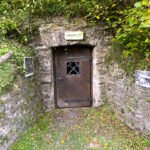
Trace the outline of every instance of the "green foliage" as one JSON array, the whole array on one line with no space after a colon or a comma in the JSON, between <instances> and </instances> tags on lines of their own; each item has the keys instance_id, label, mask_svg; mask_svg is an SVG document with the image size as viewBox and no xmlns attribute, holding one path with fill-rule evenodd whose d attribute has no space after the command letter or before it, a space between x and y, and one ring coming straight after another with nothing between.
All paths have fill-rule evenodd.
<instances>
[{"instance_id":1,"label":"green foliage","mask_svg":"<svg viewBox=\"0 0 150 150\"><path fill-rule=\"evenodd\" d=\"M15 80L15 76L19 73L19 74L23 74L24 72L24 57L28 56L32 56L33 54L32 50L29 48L15 42L16 41L11 41L5 39L0 41L0 56L1 56L11 51L14 53L11 59L10 59L6 62L0 65L0 93L2 93L6 91L11 89Z\"/></svg>"},{"instance_id":2,"label":"green foliage","mask_svg":"<svg viewBox=\"0 0 150 150\"><path fill-rule=\"evenodd\" d=\"M11 84L12 87L12 82L14 78L14 75L12 73L12 65L8 63L4 63L6 64L0 65L0 94L3 90L3 88L7 87L8 90Z\"/></svg>"},{"instance_id":3,"label":"green foliage","mask_svg":"<svg viewBox=\"0 0 150 150\"><path fill-rule=\"evenodd\" d=\"M136 69L146 69L146 70L150 69L150 48L149 50L150 44L150 12L149 8L150 4L148 0L143 0L143 1L135 3L135 7L133 8L127 9L123 11L119 11L120 16L117 22L116 20L113 24L114 27L118 26L119 27L116 32L115 37L113 40L114 44L113 47L114 51L114 55L115 55L115 51L119 51L119 53L123 56L122 58L127 61L126 62L126 68L131 71L133 71ZM121 61L121 57L117 58Z\"/></svg>"},{"instance_id":4,"label":"green foliage","mask_svg":"<svg viewBox=\"0 0 150 150\"><path fill-rule=\"evenodd\" d=\"M145 1L135 3L135 7L131 9L129 9L125 11L119 11L120 15L124 15L125 16L122 20L120 17L120 20L116 22L113 23L115 24L119 24L120 26L120 27L117 31L116 37L114 40L119 46L120 47L124 47L124 49L122 49L123 52L126 56L131 55L135 53L141 54L143 56L147 58L149 58L150 54L149 48L150 46L150 32L149 34L150 28L149 30L150 25L150 21L147 17L146 14L150 16L150 11L148 10L148 0L147 2L144 0ZM147 5L147 8L144 7L146 7ZM145 5L142 5L143 4Z\"/></svg>"},{"instance_id":5,"label":"green foliage","mask_svg":"<svg viewBox=\"0 0 150 150\"><path fill-rule=\"evenodd\" d=\"M127 111L131 111L131 108L128 106L126 107Z\"/></svg>"},{"instance_id":6,"label":"green foliage","mask_svg":"<svg viewBox=\"0 0 150 150\"><path fill-rule=\"evenodd\" d=\"M38 18L38 19L42 17L49 16L60 15L64 15L68 17L69 18L77 16L83 16L89 20L92 24L97 22L98 21L105 22L110 26L112 25L112 21L116 20L117 18L118 11L123 9L125 4L124 0L106 0L108 1L102 0L78 0L74 1L68 0L19 0L1 0L0 3L0 28L1 34L8 35L14 34L17 36L21 35L20 36L22 41L27 41L27 38L32 31L36 28L33 22Z\"/></svg>"},{"instance_id":7,"label":"green foliage","mask_svg":"<svg viewBox=\"0 0 150 150\"><path fill-rule=\"evenodd\" d=\"M142 69L146 69L147 70L150 66L150 49L149 51L150 43L150 8L149 10L150 4L149 0L102 0L78 0L74 1L70 0L11 0L0 0L0 34L15 38L19 39L20 42L27 42L30 36L37 28L36 20L49 16L59 16L64 15L68 18L77 17L84 17L92 25L98 23L102 24L106 26L108 31L114 36L112 50L115 54L118 50L121 55L121 59L119 56L119 61L123 60L128 61L128 65L125 66L126 70Z\"/></svg>"},{"instance_id":8,"label":"green foliage","mask_svg":"<svg viewBox=\"0 0 150 150\"><path fill-rule=\"evenodd\" d=\"M33 1L27 0L11 0L13 1L7 0L3 0L1 1L0 2L0 32L2 35L6 35L11 36L12 34L15 36L19 36L19 40L22 42L27 42L28 39L27 38L32 30L34 30L34 27L31 22L31 19L36 10L41 10L41 5L42 7L41 0L31 0Z\"/></svg>"},{"instance_id":9,"label":"green foliage","mask_svg":"<svg viewBox=\"0 0 150 150\"><path fill-rule=\"evenodd\" d=\"M5 112L1 112L0 115L0 119L1 119L5 116Z\"/></svg>"}]
</instances>

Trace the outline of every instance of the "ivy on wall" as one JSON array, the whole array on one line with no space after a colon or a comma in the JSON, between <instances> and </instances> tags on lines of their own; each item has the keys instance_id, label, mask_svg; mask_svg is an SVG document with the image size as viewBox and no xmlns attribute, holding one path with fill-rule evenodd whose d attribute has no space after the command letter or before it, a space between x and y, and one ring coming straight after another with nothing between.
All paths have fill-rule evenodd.
<instances>
[{"instance_id":1,"label":"ivy on wall","mask_svg":"<svg viewBox=\"0 0 150 150\"><path fill-rule=\"evenodd\" d=\"M130 8L123 11L119 11L120 16L117 21L113 22L112 26L117 29L114 37L112 41L113 41L113 44L112 51L114 54L114 56L110 55L120 64L122 64L122 67L128 72L133 72L135 69L150 70L150 1L146 0L144 0L135 3L133 8Z\"/></svg>"},{"instance_id":2,"label":"ivy on wall","mask_svg":"<svg viewBox=\"0 0 150 150\"><path fill-rule=\"evenodd\" d=\"M34 22L35 20L40 18L44 18L47 16L53 16L64 15L69 18L79 16L79 17L83 17L90 21L92 23L101 22L105 22L110 28L112 24L112 23L117 20L120 15L119 11L125 10L129 7L132 7L135 0L81 0L77 0L75 1L67 0L17 0L1 0L0 3L0 32L1 34L11 36L12 34L16 36L19 36L20 40L27 41L27 38L30 33L36 28Z\"/></svg>"},{"instance_id":3,"label":"ivy on wall","mask_svg":"<svg viewBox=\"0 0 150 150\"><path fill-rule=\"evenodd\" d=\"M6 63L0 64L0 94L5 92L6 91L11 90L12 86L15 81L17 74L23 74L25 72L24 67L24 57L28 56L32 56L33 54L32 50L29 48L20 44L19 44L15 41L3 39L1 40L0 41L0 56L2 56L7 53L11 51L13 51L13 55L11 59L10 59L5 62Z\"/></svg>"}]
</instances>

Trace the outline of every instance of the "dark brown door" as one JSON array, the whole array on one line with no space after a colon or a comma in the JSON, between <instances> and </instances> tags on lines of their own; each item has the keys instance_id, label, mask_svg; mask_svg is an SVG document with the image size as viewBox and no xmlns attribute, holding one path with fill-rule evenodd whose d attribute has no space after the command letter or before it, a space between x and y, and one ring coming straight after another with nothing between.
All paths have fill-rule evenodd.
<instances>
[{"instance_id":1,"label":"dark brown door","mask_svg":"<svg viewBox=\"0 0 150 150\"><path fill-rule=\"evenodd\" d=\"M86 106L90 106L92 101L91 98L91 50L89 47L75 46L72 46L68 47L61 47L54 50L54 54L55 78L55 95L57 106L58 107L62 108L67 107L75 107Z\"/></svg>"}]
</instances>

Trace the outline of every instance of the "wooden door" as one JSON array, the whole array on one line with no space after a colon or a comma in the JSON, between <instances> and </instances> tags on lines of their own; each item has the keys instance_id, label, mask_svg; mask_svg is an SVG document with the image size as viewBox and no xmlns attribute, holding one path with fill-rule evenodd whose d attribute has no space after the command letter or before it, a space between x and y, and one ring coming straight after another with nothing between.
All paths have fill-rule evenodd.
<instances>
[{"instance_id":1,"label":"wooden door","mask_svg":"<svg viewBox=\"0 0 150 150\"><path fill-rule=\"evenodd\" d=\"M55 77L55 96L57 108L58 107L62 108L67 107L74 107L87 106L91 106L92 101L91 98L91 50L89 47L77 46L71 46L69 47L60 47L55 50L54 51L54 57Z\"/></svg>"}]
</instances>

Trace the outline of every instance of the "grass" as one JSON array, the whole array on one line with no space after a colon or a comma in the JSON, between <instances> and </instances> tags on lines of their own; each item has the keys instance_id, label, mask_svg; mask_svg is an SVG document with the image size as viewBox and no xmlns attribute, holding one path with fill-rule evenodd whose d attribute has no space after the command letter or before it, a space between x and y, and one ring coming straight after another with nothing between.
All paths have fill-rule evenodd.
<instances>
[{"instance_id":1,"label":"grass","mask_svg":"<svg viewBox=\"0 0 150 150\"><path fill-rule=\"evenodd\" d=\"M10 40L4 37L0 36L0 57L5 55L6 54L11 51L13 51L13 54L11 58L5 62L1 64L0 65L0 95L2 95L12 90L13 86L16 81L18 75L24 75L25 70L24 67L24 57L34 57L33 51L28 47L21 44L14 40Z\"/></svg>"},{"instance_id":2,"label":"grass","mask_svg":"<svg viewBox=\"0 0 150 150\"><path fill-rule=\"evenodd\" d=\"M100 109L92 109L94 108L85 109L83 113L81 113L80 118L76 123L70 123L75 121L74 120L70 121L68 119L68 125L63 128L60 122L55 123L55 119L62 114L64 110L55 110L54 112L47 114L44 118L40 119L38 123L33 128L29 129L27 133L23 136L21 136L21 140L14 143L10 149L11 150L100 150L98 149L105 150L146 150L150 149L150 142L147 138L140 135L139 132L130 129L119 120L117 119L115 114L111 111L108 106L106 106ZM83 109L81 107L80 109L83 111Z\"/></svg>"}]
</instances>

